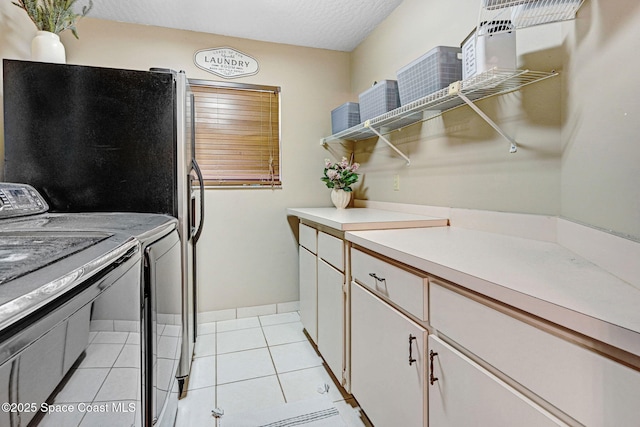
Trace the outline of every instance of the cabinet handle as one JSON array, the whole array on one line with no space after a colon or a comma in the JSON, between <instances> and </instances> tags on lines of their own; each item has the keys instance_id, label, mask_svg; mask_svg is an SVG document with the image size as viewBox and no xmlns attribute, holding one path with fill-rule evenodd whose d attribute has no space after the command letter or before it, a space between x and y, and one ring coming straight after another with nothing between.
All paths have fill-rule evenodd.
<instances>
[{"instance_id":1,"label":"cabinet handle","mask_svg":"<svg viewBox=\"0 0 640 427\"><path fill-rule=\"evenodd\" d=\"M431 350L430 353L430 375L429 380L431 385L433 385L437 380L438 382L438 378L434 376L434 367L433 365L434 357L438 355L438 353Z\"/></svg>"},{"instance_id":2,"label":"cabinet handle","mask_svg":"<svg viewBox=\"0 0 640 427\"><path fill-rule=\"evenodd\" d=\"M375 274L377 273L370 273L368 274L376 280L382 282L386 280L385 278L380 277Z\"/></svg>"},{"instance_id":3,"label":"cabinet handle","mask_svg":"<svg viewBox=\"0 0 640 427\"><path fill-rule=\"evenodd\" d=\"M415 360L412 356L412 341L417 339L417 337L416 337L411 334L409 336L409 365L412 366L413 362L416 362L416 358Z\"/></svg>"}]
</instances>

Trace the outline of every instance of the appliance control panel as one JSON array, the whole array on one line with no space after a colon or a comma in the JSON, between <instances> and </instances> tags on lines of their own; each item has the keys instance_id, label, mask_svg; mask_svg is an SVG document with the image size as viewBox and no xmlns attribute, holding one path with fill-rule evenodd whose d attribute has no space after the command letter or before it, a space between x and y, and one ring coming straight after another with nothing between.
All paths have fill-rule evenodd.
<instances>
[{"instance_id":1,"label":"appliance control panel","mask_svg":"<svg viewBox=\"0 0 640 427\"><path fill-rule=\"evenodd\" d=\"M0 183L0 219L21 216L37 214L46 212L49 208L48 204L34 188L26 184L8 183Z\"/></svg>"}]
</instances>

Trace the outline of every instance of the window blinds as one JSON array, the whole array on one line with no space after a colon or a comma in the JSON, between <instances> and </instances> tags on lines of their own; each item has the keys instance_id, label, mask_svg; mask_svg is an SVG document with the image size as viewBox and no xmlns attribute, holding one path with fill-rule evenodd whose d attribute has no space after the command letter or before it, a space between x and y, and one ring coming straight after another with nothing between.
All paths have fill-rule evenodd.
<instances>
[{"instance_id":1,"label":"window blinds","mask_svg":"<svg viewBox=\"0 0 640 427\"><path fill-rule=\"evenodd\" d=\"M194 94L195 116L196 158L201 168L206 186L277 186L281 184L280 171L279 88L267 88L260 86L254 89L249 85L238 85L241 87L219 86L213 84L192 84L191 87Z\"/></svg>"}]
</instances>

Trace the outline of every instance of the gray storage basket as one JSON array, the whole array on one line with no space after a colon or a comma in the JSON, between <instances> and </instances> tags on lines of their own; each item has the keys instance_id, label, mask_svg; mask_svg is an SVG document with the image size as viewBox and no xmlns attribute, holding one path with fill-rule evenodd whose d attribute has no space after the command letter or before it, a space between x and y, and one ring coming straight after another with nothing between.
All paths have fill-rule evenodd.
<instances>
[{"instance_id":1,"label":"gray storage basket","mask_svg":"<svg viewBox=\"0 0 640 427\"><path fill-rule=\"evenodd\" d=\"M360 122L360 111L358 103L348 102L331 111L332 133L335 134L359 124Z\"/></svg>"},{"instance_id":2,"label":"gray storage basket","mask_svg":"<svg viewBox=\"0 0 640 427\"><path fill-rule=\"evenodd\" d=\"M508 7L529 3L534 3L539 1L537 0L483 0L483 7L487 9L487 10L491 10Z\"/></svg>"},{"instance_id":3,"label":"gray storage basket","mask_svg":"<svg viewBox=\"0 0 640 427\"><path fill-rule=\"evenodd\" d=\"M397 71L398 81L398 87L401 105L405 105L418 99L422 98L448 86L451 83L458 81L462 79L462 69L461 48L457 47L439 46L434 48L419 58Z\"/></svg>"},{"instance_id":4,"label":"gray storage basket","mask_svg":"<svg viewBox=\"0 0 640 427\"><path fill-rule=\"evenodd\" d=\"M360 117L362 122L375 117L379 116L400 106L398 90L398 84L396 80L384 80L379 82L359 95L360 111Z\"/></svg>"}]
</instances>

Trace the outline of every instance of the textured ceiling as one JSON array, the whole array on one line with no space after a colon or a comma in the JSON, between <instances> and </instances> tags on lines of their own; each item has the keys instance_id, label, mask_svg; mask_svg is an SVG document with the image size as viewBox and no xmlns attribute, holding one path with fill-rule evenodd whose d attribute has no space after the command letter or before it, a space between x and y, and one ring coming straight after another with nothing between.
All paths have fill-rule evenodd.
<instances>
[{"instance_id":1,"label":"textured ceiling","mask_svg":"<svg viewBox=\"0 0 640 427\"><path fill-rule=\"evenodd\" d=\"M352 51L381 22L400 4L403 0L94 0L94 7L89 16L102 19L196 31L250 39L343 51ZM84 4L88 0L81 0L78 4Z\"/></svg>"}]
</instances>

